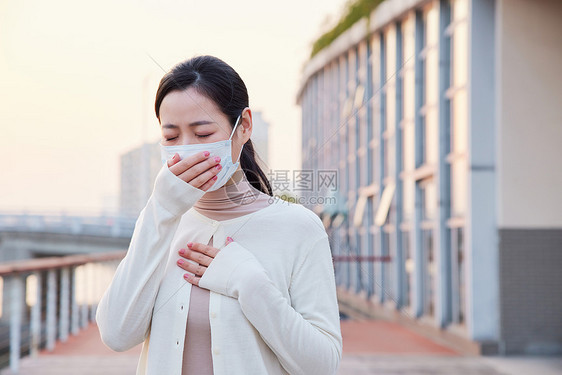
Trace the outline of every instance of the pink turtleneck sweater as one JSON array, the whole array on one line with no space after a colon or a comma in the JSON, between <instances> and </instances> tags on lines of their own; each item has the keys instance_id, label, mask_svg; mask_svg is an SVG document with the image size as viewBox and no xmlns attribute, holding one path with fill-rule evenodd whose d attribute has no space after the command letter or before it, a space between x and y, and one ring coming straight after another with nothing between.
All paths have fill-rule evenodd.
<instances>
[{"instance_id":1,"label":"pink turtleneck sweater","mask_svg":"<svg viewBox=\"0 0 562 375\"><path fill-rule=\"evenodd\" d=\"M205 193L195 204L193 208L203 215L217 221L227 220L252 213L268 206L270 196L256 189L250 184L242 170L238 169L224 186L214 191ZM209 290L192 285L185 339L182 370L182 375L213 375L211 348L211 335L209 317ZM213 236L208 245L213 246ZM218 249L224 244L217 244Z\"/></svg>"}]
</instances>

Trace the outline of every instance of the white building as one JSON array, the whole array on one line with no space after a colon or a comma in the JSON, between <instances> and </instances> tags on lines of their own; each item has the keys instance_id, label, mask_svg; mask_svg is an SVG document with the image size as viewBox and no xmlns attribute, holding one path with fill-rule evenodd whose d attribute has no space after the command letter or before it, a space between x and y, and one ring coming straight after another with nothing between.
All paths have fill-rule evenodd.
<instances>
[{"instance_id":1,"label":"white building","mask_svg":"<svg viewBox=\"0 0 562 375\"><path fill-rule=\"evenodd\" d=\"M303 170L337 170L339 182L337 195L341 208L318 207L332 241L340 297L374 315L383 313L477 353L562 353L562 169L556 166L562 159L562 1L486 0L385 0L369 16L369 21L364 17L307 62L297 100L302 108ZM308 196L329 194L325 189L316 190Z\"/></svg>"},{"instance_id":2,"label":"white building","mask_svg":"<svg viewBox=\"0 0 562 375\"><path fill-rule=\"evenodd\" d=\"M135 217L139 215L141 210L146 204L152 192L156 175L162 166L161 161L159 141L154 143L146 143L122 155L121 162L120 213L125 216Z\"/></svg>"},{"instance_id":3,"label":"white building","mask_svg":"<svg viewBox=\"0 0 562 375\"><path fill-rule=\"evenodd\" d=\"M265 174L269 167L269 124L263 119L263 115L261 111L253 111L252 116L253 128L251 138L256 154L260 157L257 160L261 159L266 165L261 165Z\"/></svg>"}]
</instances>

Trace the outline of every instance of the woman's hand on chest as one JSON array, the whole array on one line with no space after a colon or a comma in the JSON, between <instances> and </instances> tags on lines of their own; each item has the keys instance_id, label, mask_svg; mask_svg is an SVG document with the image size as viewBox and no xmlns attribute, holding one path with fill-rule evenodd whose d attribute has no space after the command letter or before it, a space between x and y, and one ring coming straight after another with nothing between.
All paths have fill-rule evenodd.
<instances>
[{"instance_id":1,"label":"woman's hand on chest","mask_svg":"<svg viewBox=\"0 0 562 375\"><path fill-rule=\"evenodd\" d=\"M180 249L178 252L181 258L177 261L177 265L184 270L191 273L184 274L184 279L192 284L199 286L199 281L213 260L220 250L212 246L196 242L189 242L186 249ZM234 240L230 237L226 239L225 246ZM185 260L186 259L196 262L196 264Z\"/></svg>"}]
</instances>

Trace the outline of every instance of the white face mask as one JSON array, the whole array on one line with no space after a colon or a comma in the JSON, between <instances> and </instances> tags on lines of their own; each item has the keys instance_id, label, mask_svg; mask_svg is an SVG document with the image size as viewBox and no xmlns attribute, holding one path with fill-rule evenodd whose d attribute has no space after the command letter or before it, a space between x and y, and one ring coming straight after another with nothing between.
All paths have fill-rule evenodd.
<instances>
[{"instance_id":1,"label":"white face mask","mask_svg":"<svg viewBox=\"0 0 562 375\"><path fill-rule=\"evenodd\" d=\"M223 186L227 182L237 169L239 165L239 159L243 148L243 144L242 146L236 163L232 164L231 140L240 119L239 115L234 127L228 140L221 141L210 143L170 146L164 146L160 143L162 163L166 163L175 153L179 154L181 160L187 157L203 151L209 151L210 155L209 157L219 156L221 158L220 163L222 167L221 171L217 174L217 178L215 182L207 191L208 192L216 190Z\"/></svg>"}]
</instances>

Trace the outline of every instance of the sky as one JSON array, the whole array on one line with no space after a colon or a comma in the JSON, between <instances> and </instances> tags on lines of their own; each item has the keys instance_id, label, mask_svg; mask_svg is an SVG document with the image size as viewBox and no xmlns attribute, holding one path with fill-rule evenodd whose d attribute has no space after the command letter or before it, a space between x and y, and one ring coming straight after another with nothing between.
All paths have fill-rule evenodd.
<instances>
[{"instance_id":1,"label":"sky","mask_svg":"<svg viewBox=\"0 0 562 375\"><path fill-rule=\"evenodd\" d=\"M160 137L159 125L154 113L154 99L159 79L176 63L196 55L211 54L223 59L239 73L248 88L251 108L261 112L270 126L270 169L300 169L300 108L295 101L302 69L308 59L312 42L339 18L346 0L319 0L271 2L254 0L238 1L116 1L101 0L94 2L22 0L18 1L0 0L0 212L24 212L93 214L116 209L119 186L119 156L144 142L157 142Z\"/></svg>"}]
</instances>

